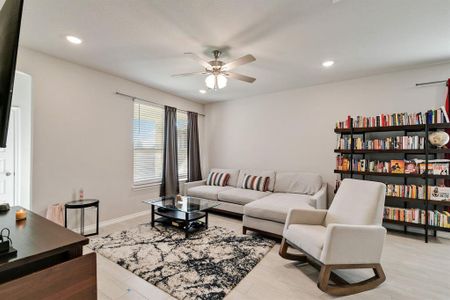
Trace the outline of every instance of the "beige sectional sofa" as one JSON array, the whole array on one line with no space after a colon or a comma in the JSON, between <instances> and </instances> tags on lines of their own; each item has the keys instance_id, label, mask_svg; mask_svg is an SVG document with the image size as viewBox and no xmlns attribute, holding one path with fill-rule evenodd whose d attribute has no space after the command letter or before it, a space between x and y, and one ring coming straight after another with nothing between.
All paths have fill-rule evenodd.
<instances>
[{"instance_id":1,"label":"beige sectional sofa","mask_svg":"<svg viewBox=\"0 0 450 300\"><path fill-rule=\"evenodd\" d=\"M222 187L206 185L206 180L188 183L185 184L185 193L190 196L219 201L221 204L215 209L226 212L243 215L243 228L244 232L248 229L267 233L278 236L282 235L284 225L289 209L294 208L321 209L325 209L327 205L327 184L323 183L320 175L310 173L294 172L286 172L266 170L260 170L216 169L212 169L211 172L223 172L231 174L227 186ZM244 178L246 174L269 177L269 184L267 192L263 192L241 188Z\"/></svg>"}]
</instances>

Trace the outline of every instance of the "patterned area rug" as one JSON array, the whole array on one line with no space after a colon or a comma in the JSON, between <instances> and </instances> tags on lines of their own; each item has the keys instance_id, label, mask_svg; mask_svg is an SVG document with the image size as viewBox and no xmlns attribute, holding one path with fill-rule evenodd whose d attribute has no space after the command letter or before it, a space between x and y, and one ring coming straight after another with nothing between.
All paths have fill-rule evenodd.
<instances>
[{"instance_id":1,"label":"patterned area rug","mask_svg":"<svg viewBox=\"0 0 450 300\"><path fill-rule=\"evenodd\" d=\"M152 229L139 230L135 229L118 232L97 238L91 238L89 247L100 254L113 261L178 299L223 299L257 264L273 246L276 242L260 237L242 235L221 227L211 226L207 229L192 234L186 240L183 232L171 227L158 226Z\"/></svg>"}]
</instances>

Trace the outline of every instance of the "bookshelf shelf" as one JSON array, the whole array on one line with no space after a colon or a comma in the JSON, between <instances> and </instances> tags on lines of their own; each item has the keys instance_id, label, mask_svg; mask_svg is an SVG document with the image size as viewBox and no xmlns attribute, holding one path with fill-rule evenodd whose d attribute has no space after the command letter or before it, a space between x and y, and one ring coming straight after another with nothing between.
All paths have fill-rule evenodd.
<instances>
[{"instance_id":1,"label":"bookshelf shelf","mask_svg":"<svg viewBox=\"0 0 450 300\"><path fill-rule=\"evenodd\" d=\"M390 132L388 131L395 132L403 131L412 132L416 132L425 131L425 124L421 125L416 125L394 126L373 127L357 128L335 128L334 131L336 133L345 134L349 134L354 133L352 134L375 132ZM429 124L428 127L429 130L445 129L450 128L450 123L438 123L436 124Z\"/></svg>"},{"instance_id":2,"label":"bookshelf shelf","mask_svg":"<svg viewBox=\"0 0 450 300\"><path fill-rule=\"evenodd\" d=\"M370 176L378 176L399 177L413 177L417 178L442 179L450 179L450 175L435 175L415 174L395 173L391 173L371 172L347 171L337 170L334 170L334 173L343 174L359 175Z\"/></svg>"},{"instance_id":3,"label":"bookshelf shelf","mask_svg":"<svg viewBox=\"0 0 450 300\"><path fill-rule=\"evenodd\" d=\"M386 196L386 200L392 200L397 201L410 202L425 203L426 200L424 199L410 198L402 197ZM449 206L450 208L450 201L442 201L432 200L428 200L428 203L432 205L447 206Z\"/></svg>"},{"instance_id":4,"label":"bookshelf shelf","mask_svg":"<svg viewBox=\"0 0 450 300\"><path fill-rule=\"evenodd\" d=\"M335 128L334 132L340 135L340 139L348 139L352 142L357 138L362 140L363 146L370 133L391 133L391 136L420 136L425 137L424 149L392 149L386 150L364 149L356 150L354 141L349 144L350 149L334 149L334 153L345 156L350 161L349 170L344 171L336 169L333 173L340 174L341 179L346 177L357 178L386 182L394 184L400 184L397 182L402 181L401 185L405 185L412 184L417 185L418 180L423 185L424 193L424 198L428 198L428 187L433 185L436 186L439 180L450 180L450 175L437 175L429 174L428 164L431 159L442 158L444 154L450 154L450 149L433 147L427 140L428 132L445 129L450 129L450 123L432 123L433 112L427 112L424 117L426 124L415 125L353 128L353 119L349 117L348 121L350 128ZM429 225L429 212L433 212L437 211L441 213L450 208L450 201L442 201L400 197L386 196L385 201L389 201L395 207L402 209L417 208L425 211L425 224L421 224L387 219L383 219L383 224L391 224L403 226L403 232L408 234L407 227L413 227L425 229L422 235L427 243L430 231L435 237L437 231L443 231L450 232L450 228ZM355 171L353 164L354 159L366 159L366 154L379 155L383 155L381 161L388 160L385 155L396 155L389 160L397 160L400 155L403 160L412 160L411 155L419 155L419 158L424 160L425 170L424 174L413 174L397 173L365 172ZM349 136L344 138L345 134ZM353 157L358 154L357 158Z\"/></svg>"},{"instance_id":5,"label":"bookshelf shelf","mask_svg":"<svg viewBox=\"0 0 450 300\"><path fill-rule=\"evenodd\" d=\"M344 150L339 149L335 149L334 151L335 153L350 154L350 153L357 154L361 154L380 153L390 153L409 154L425 154L425 150L399 150L395 149L383 150L368 150L370 149L364 150L352 150L354 151L346 149Z\"/></svg>"},{"instance_id":6,"label":"bookshelf shelf","mask_svg":"<svg viewBox=\"0 0 450 300\"><path fill-rule=\"evenodd\" d=\"M425 149L404 149L400 150L400 149L378 150L371 149L359 150L355 150L347 149L335 149L334 151L335 153L348 154L361 154L380 153L393 154L391 153L406 154L418 154L425 155L426 153ZM435 154L444 153L450 153L450 149L446 148L442 149L428 149L428 153Z\"/></svg>"},{"instance_id":7,"label":"bookshelf shelf","mask_svg":"<svg viewBox=\"0 0 450 300\"><path fill-rule=\"evenodd\" d=\"M405 225L414 227L418 227L425 228L425 224L421 224L417 223L407 222L395 220L387 219L386 218L382 220L384 221L382 222L387 223L401 225Z\"/></svg>"},{"instance_id":8,"label":"bookshelf shelf","mask_svg":"<svg viewBox=\"0 0 450 300\"><path fill-rule=\"evenodd\" d=\"M401 221L388 219L383 219L383 222L386 223L400 225L404 225L414 227L424 228L427 227L428 229L435 230L450 232L450 228L448 228L437 226L433 226L431 225L425 226L425 224L423 224L408 222Z\"/></svg>"},{"instance_id":9,"label":"bookshelf shelf","mask_svg":"<svg viewBox=\"0 0 450 300\"><path fill-rule=\"evenodd\" d=\"M450 228L441 227L437 226L433 226L429 225L428 228L432 230L436 230L441 231L450 232Z\"/></svg>"}]
</instances>

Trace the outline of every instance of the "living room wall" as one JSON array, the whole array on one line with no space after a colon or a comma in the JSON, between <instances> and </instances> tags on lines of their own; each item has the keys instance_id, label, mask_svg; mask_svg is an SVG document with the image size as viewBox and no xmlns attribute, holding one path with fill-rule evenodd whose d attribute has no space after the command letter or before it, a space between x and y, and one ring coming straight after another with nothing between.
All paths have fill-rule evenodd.
<instances>
[{"instance_id":1,"label":"living room wall","mask_svg":"<svg viewBox=\"0 0 450 300\"><path fill-rule=\"evenodd\" d=\"M210 167L248 168L284 170L295 170L320 173L329 186L329 199L334 188L336 176L333 172L336 156L333 152L337 137L333 131L336 121L346 119L347 115L365 115L369 116L383 113L424 111L441 106L445 101L445 84L415 87L415 83L442 80L450 76L450 64L444 64L346 81L302 88L206 105L207 122L206 127L206 135Z\"/></svg>"},{"instance_id":2,"label":"living room wall","mask_svg":"<svg viewBox=\"0 0 450 300\"><path fill-rule=\"evenodd\" d=\"M77 196L77 190L84 188L85 198L100 198L100 220L107 220L142 211L148 208L140 201L157 196L159 192L159 186L143 190L133 190L132 120L133 116L133 103L129 99L113 94L118 90L142 98L183 109L203 113L203 105L178 97L111 75L37 52L26 48L20 48L17 69L31 75L33 83L32 90L33 112L33 138L32 193L31 207L34 212L44 215L49 204L68 202ZM200 138L203 147L203 118L199 118Z\"/></svg>"}]
</instances>

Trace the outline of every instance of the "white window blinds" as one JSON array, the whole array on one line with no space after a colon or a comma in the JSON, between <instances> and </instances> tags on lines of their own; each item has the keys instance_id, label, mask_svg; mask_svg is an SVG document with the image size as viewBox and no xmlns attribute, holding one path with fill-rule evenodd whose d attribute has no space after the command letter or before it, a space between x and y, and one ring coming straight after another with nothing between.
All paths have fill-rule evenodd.
<instances>
[{"instance_id":1,"label":"white window blinds","mask_svg":"<svg viewBox=\"0 0 450 300\"><path fill-rule=\"evenodd\" d=\"M178 168L179 180L187 180L187 142L188 138L187 133L187 113L185 112L177 111L177 135L178 157Z\"/></svg>"},{"instance_id":2,"label":"white window blinds","mask_svg":"<svg viewBox=\"0 0 450 300\"><path fill-rule=\"evenodd\" d=\"M149 104L135 101L134 106L133 131L133 141L134 149L133 153L134 171L134 185L137 186L160 183L162 176L163 155L164 143L164 108L159 106ZM177 133L178 155L178 166L179 180L187 180L187 112L177 111Z\"/></svg>"},{"instance_id":3,"label":"white window blinds","mask_svg":"<svg viewBox=\"0 0 450 300\"><path fill-rule=\"evenodd\" d=\"M161 182L162 174L163 151L164 135L164 109L161 107L145 104L135 101L134 106L133 134L134 152L134 185L143 185Z\"/></svg>"}]
</instances>

